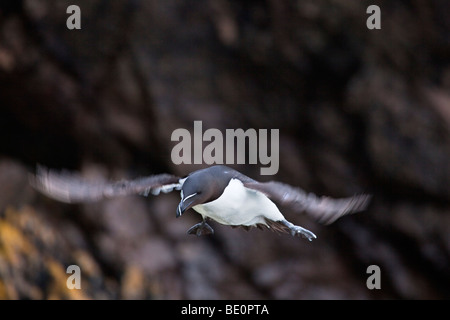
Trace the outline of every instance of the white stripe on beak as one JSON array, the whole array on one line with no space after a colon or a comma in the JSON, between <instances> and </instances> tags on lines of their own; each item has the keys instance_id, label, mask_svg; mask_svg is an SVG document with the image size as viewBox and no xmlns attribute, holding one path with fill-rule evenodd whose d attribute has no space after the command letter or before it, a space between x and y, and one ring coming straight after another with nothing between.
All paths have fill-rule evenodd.
<instances>
[{"instance_id":1,"label":"white stripe on beak","mask_svg":"<svg viewBox=\"0 0 450 320\"><path fill-rule=\"evenodd\" d=\"M182 200L183 203L188 199L196 195L198 193L193 193L195 194L192 194L188 196Z\"/></svg>"}]
</instances>

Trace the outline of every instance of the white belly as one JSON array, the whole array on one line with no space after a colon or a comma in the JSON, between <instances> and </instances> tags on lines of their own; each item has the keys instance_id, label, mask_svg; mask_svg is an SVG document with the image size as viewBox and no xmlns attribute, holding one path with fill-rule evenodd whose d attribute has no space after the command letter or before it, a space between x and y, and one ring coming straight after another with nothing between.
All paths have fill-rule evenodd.
<instances>
[{"instance_id":1,"label":"white belly","mask_svg":"<svg viewBox=\"0 0 450 320\"><path fill-rule=\"evenodd\" d=\"M217 199L211 202L194 206L193 209L199 213L204 217L208 217L222 224L229 225L238 225L251 226L257 224L266 224L265 218L275 221L284 220L284 217L275 204L262 193L251 189L245 188L242 182L237 179L231 179L228 185L221 196Z\"/></svg>"}]
</instances>

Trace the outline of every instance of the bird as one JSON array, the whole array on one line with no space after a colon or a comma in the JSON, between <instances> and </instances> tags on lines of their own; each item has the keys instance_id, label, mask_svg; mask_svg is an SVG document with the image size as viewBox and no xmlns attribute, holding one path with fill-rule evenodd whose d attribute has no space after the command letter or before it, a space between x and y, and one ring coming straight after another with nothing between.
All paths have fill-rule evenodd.
<instances>
[{"instance_id":1,"label":"bird","mask_svg":"<svg viewBox=\"0 0 450 320\"><path fill-rule=\"evenodd\" d=\"M323 224L328 225L345 215L363 211L367 208L372 196L368 194L360 194L345 198L333 198L325 196L318 196L313 193L308 193L302 189L278 181L260 182L249 177L236 170L224 165L216 165L197 170L184 177L165 173L133 179L108 182L89 181L82 179L79 175L67 172L57 172L41 166L37 167L36 174L30 176L30 183L37 190L49 197L65 203L84 203L98 201L104 199L137 194L145 196L176 191L180 191L181 199L176 209L176 218L180 217L191 208L202 216L202 221L189 228L187 233L199 236L214 234L214 230L207 221L212 220L224 225L228 225L232 227L242 227L247 230L254 227L303 237L310 241L318 237L310 230L294 224L286 219L279 209L276 203L299 213L303 212L313 219Z\"/></svg>"}]
</instances>

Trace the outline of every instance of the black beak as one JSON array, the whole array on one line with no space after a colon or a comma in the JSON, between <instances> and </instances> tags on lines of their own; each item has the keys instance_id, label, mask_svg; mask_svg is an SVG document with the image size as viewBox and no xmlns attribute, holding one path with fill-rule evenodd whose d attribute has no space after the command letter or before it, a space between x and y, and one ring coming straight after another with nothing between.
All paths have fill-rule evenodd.
<instances>
[{"instance_id":1,"label":"black beak","mask_svg":"<svg viewBox=\"0 0 450 320\"><path fill-rule=\"evenodd\" d=\"M195 196L191 196L193 197L186 197L186 198L181 200L177 208L176 215L177 218L181 216L185 211L189 209L197 203L195 203L196 201ZM190 198L192 199L189 199Z\"/></svg>"},{"instance_id":2,"label":"black beak","mask_svg":"<svg viewBox=\"0 0 450 320\"><path fill-rule=\"evenodd\" d=\"M177 208L176 214L176 218L180 217L184 212L187 209L183 206L183 202L181 200Z\"/></svg>"}]
</instances>

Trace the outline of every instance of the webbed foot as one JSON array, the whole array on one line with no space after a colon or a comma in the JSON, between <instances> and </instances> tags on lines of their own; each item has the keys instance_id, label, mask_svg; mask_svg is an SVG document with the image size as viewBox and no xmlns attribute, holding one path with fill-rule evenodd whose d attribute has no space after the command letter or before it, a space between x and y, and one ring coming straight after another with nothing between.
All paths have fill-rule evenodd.
<instances>
[{"instance_id":1,"label":"webbed foot","mask_svg":"<svg viewBox=\"0 0 450 320\"><path fill-rule=\"evenodd\" d=\"M286 220L281 222L288 227L292 236L300 235L301 236L309 240L310 241L317 238L317 236L312 232L304 228L295 225Z\"/></svg>"},{"instance_id":2,"label":"webbed foot","mask_svg":"<svg viewBox=\"0 0 450 320\"><path fill-rule=\"evenodd\" d=\"M189 234L198 235L196 236L201 236L205 235L214 234L214 232L213 228L204 221L202 222L197 224L191 227L187 232Z\"/></svg>"}]
</instances>

